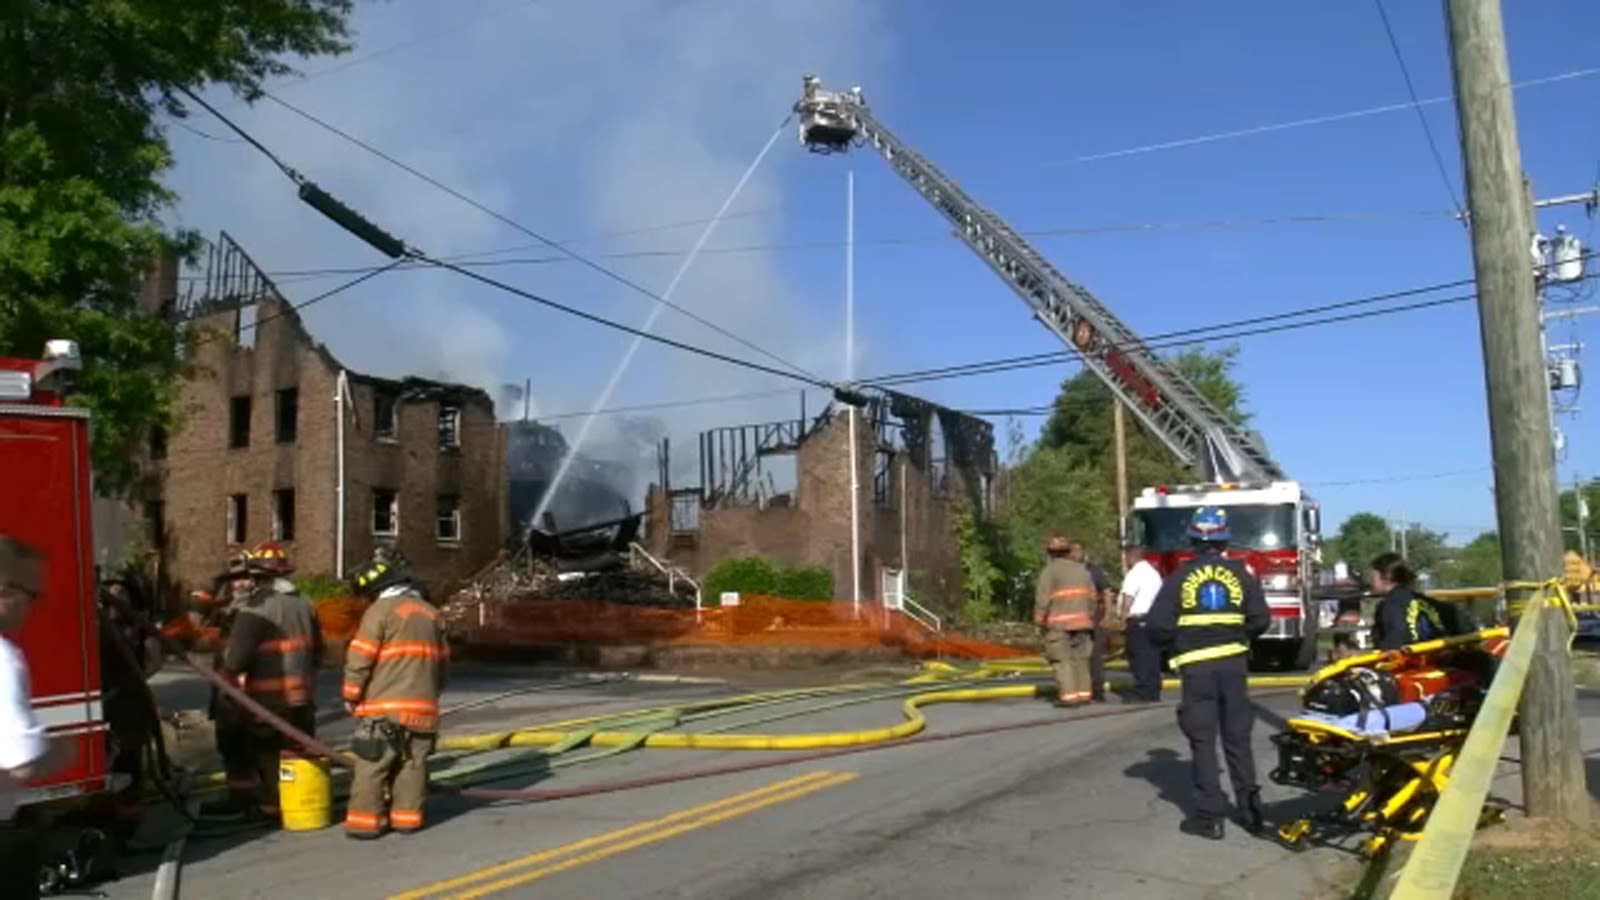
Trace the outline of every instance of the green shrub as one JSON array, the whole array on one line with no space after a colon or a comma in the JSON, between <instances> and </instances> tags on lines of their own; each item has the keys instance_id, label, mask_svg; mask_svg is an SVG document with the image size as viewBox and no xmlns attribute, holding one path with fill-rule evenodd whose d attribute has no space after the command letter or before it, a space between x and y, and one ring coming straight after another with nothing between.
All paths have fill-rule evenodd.
<instances>
[{"instance_id":1,"label":"green shrub","mask_svg":"<svg viewBox=\"0 0 1600 900\"><path fill-rule=\"evenodd\" d=\"M801 600L830 601L834 599L834 589L833 574L828 568L820 566L801 566L782 569L778 572L774 595L782 599Z\"/></svg>"},{"instance_id":2,"label":"green shrub","mask_svg":"<svg viewBox=\"0 0 1600 900\"><path fill-rule=\"evenodd\" d=\"M310 599L344 598L350 595L349 587L346 582L326 573L299 576L293 580L300 595Z\"/></svg>"},{"instance_id":3,"label":"green shrub","mask_svg":"<svg viewBox=\"0 0 1600 900\"><path fill-rule=\"evenodd\" d=\"M778 571L769 560L761 557L750 556L727 559L713 566L702 580L701 593L704 600L708 605L719 605L721 596L724 592L736 592L742 595L773 595L778 584Z\"/></svg>"}]
</instances>

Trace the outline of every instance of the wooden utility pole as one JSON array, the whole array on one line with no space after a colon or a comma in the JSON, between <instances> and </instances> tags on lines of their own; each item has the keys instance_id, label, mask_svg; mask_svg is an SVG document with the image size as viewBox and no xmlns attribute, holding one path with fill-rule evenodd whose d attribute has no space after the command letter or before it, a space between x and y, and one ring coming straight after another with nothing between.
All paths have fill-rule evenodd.
<instances>
[{"instance_id":1,"label":"wooden utility pole","mask_svg":"<svg viewBox=\"0 0 1600 900\"><path fill-rule=\"evenodd\" d=\"M1499 529L1505 577L1510 582L1545 582L1563 570L1546 367L1541 350L1540 318L1528 248L1533 229L1525 197L1499 0L1446 0L1448 32L1463 155L1486 374ZM1538 650L1531 664L1520 707L1523 788L1527 814L1580 824L1587 820L1589 799L1579 741L1573 685L1567 651L1569 629L1564 615L1542 615ZM1521 589L1507 591L1509 607L1520 611L1531 592Z\"/></svg>"},{"instance_id":2,"label":"wooden utility pole","mask_svg":"<svg viewBox=\"0 0 1600 900\"><path fill-rule=\"evenodd\" d=\"M1116 466L1119 538L1125 544L1127 537L1126 531L1129 508L1127 469L1125 418L1122 402L1113 396L1114 451L1116 458Z\"/></svg>"}]
</instances>

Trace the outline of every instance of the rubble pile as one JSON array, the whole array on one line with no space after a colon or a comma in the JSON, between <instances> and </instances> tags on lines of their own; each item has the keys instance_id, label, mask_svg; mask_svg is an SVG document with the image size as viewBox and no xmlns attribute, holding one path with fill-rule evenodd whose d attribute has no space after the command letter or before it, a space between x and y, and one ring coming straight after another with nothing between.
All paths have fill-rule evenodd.
<instances>
[{"instance_id":1,"label":"rubble pile","mask_svg":"<svg viewBox=\"0 0 1600 900\"><path fill-rule=\"evenodd\" d=\"M442 612L452 627L463 626L477 616L479 603L517 605L561 601L605 602L630 606L682 609L694 609L694 587L682 581L670 587L667 577L654 569L630 565L625 558L581 571L563 571L554 560L523 557L519 559L502 559L448 597Z\"/></svg>"}]
</instances>

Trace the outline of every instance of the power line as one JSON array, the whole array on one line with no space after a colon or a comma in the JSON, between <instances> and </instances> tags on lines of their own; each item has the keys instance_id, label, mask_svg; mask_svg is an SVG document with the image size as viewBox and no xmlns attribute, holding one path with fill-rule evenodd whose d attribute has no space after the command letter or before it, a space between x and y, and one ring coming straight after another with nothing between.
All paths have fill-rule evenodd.
<instances>
[{"instance_id":1,"label":"power line","mask_svg":"<svg viewBox=\"0 0 1600 900\"><path fill-rule=\"evenodd\" d=\"M559 302L471 271L448 261L432 258L408 246L333 197L295 171L244 129L186 88L180 87L180 91L234 131L280 168L298 187L300 197L309 205L351 233L398 262L408 259L424 262L584 320L666 346L732 365L805 383L833 392L836 397L846 397L842 386L821 380L657 335Z\"/></svg>"},{"instance_id":2,"label":"power line","mask_svg":"<svg viewBox=\"0 0 1600 900\"><path fill-rule=\"evenodd\" d=\"M392 269L398 261L394 261L387 266L377 268L299 303L287 305L283 309L265 316L258 316L254 321L240 326L239 331L243 332L257 328L264 323L299 311L349 290ZM197 339L196 345L206 343L220 335L213 335Z\"/></svg>"},{"instance_id":3,"label":"power line","mask_svg":"<svg viewBox=\"0 0 1600 900\"><path fill-rule=\"evenodd\" d=\"M1412 105L1416 112L1434 161L1454 207L1464 215L1465 211L1446 167L1425 113L1421 105L1410 73L1386 10L1383 0L1373 0L1383 25L1388 41L1401 72Z\"/></svg>"},{"instance_id":4,"label":"power line","mask_svg":"<svg viewBox=\"0 0 1600 900\"><path fill-rule=\"evenodd\" d=\"M1211 229L1308 224L1407 218L1455 218L1458 213L1448 210L1410 211L1305 215L1229 220L1199 220L1019 230L1018 234L1027 237L1074 237L1184 229ZM701 254L738 254L758 252L800 250L830 250L845 247L844 241L817 240L757 243L703 248ZM480 257L531 249L530 244L511 248L454 255L448 259L472 268L561 263L569 260L561 256L542 256L501 259L476 259ZM335 266L306 269L278 270L266 273L277 280L308 280L353 274L369 270L369 266ZM947 243L958 239L949 234L857 239L856 246L903 246ZM621 251L594 255L598 259L678 258L684 254L684 249ZM703 219L679 224L658 226L601 234L595 238L617 236L705 223ZM421 267L412 265L399 267L403 270Z\"/></svg>"},{"instance_id":5,"label":"power line","mask_svg":"<svg viewBox=\"0 0 1600 900\"><path fill-rule=\"evenodd\" d=\"M1043 167L1056 167L1148 153L1335 122L1404 110L1413 107L1453 102L1453 95L1400 103L1388 104L1350 111L1292 120L1271 124L1143 145L1134 147L1043 163ZM1510 84L1513 90L1593 76L1600 73L1600 67L1590 67Z\"/></svg>"},{"instance_id":6,"label":"power line","mask_svg":"<svg viewBox=\"0 0 1600 900\"><path fill-rule=\"evenodd\" d=\"M1332 481L1313 481L1304 483L1311 486L1328 487L1338 487L1398 483L1406 483L1482 474L1494 471L1489 465L1474 468L1413 475Z\"/></svg>"},{"instance_id":7,"label":"power line","mask_svg":"<svg viewBox=\"0 0 1600 900\"><path fill-rule=\"evenodd\" d=\"M820 382L821 378L801 367L619 274L493 209L338 127L267 92L263 92L266 97L289 111L419 179L465 204L557 251L598 273L655 301L777 363L804 375L813 382Z\"/></svg>"},{"instance_id":8,"label":"power line","mask_svg":"<svg viewBox=\"0 0 1600 900\"><path fill-rule=\"evenodd\" d=\"M1325 304L1207 326L1199 326L1156 336L1151 340L1168 339L1173 347L1189 345L1195 341L1231 339L1284 330L1280 328L1230 332L1226 330L1240 325L1291 319L1318 312L1330 311L1469 284L1473 280L1467 279ZM987 360L871 377L863 380L861 385L885 387L976 375L992 374L1047 365L1079 361L1074 351L1051 351L1043 353ZM790 393L785 390L748 392L697 399L688 399L594 411L598 416L616 412L635 412L757 399ZM1456 303L1475 298L1476 294L1431 300L1365 312L1360 317L1373 317ZM968 414L989 416L1050 414L1053 406L1014 409L968 410ZM1341 316L1293 323L1294 329L1348 321L1349 317ZM574 412L541 417L553 420L587 416L591 412Z\"/></svg>"}]
</instances>

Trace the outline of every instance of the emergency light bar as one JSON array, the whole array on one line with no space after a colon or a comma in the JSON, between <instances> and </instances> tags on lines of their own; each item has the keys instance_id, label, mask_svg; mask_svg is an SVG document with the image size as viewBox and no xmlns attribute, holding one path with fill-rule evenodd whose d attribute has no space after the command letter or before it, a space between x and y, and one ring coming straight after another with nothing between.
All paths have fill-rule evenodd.
<instances>
[{"instance_id":1,"label":"emergency light bar","mask_svg":"<svg viewBox=\"0 0 1600 900\"><path fill-rule=\"evenodd\" d=\"M29 373L9 370L0 370L0 401L26 401L32 398L33 380Z\"/></svg>"}]
</instances>

